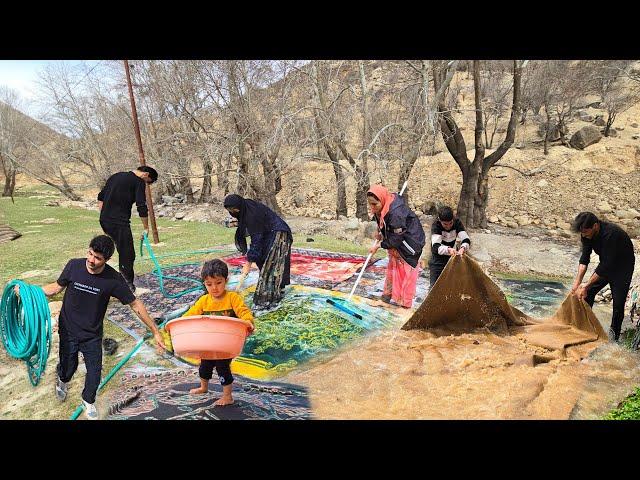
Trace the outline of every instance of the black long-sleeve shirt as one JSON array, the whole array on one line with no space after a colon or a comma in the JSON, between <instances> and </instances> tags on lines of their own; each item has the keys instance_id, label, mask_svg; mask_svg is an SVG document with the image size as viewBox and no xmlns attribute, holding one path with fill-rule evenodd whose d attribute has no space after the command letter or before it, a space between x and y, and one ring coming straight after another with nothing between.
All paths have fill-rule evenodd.
<instances>
[{"instance_id":1,"label":"black long-sleeve shirt","mask_svg":"<svg viewBox=\"0 0 640 480\"><path fill-rule=\"evenodd\" d=\"M456 218L450 230L445 230L438 218L434 220L431 229L431 233L432 255L430 261L430 265L439 265L446 264L450 257L447 252L449 248L454 248L456 240L460 240L461 247L465 243L469 247L471 243L470 237L465 230L464 226L460 220Z\"/></svg>"},{"instance_id":2,"label":"black long-sleeve shirt","mask_svg":"<svg viewBox=\"0 0 640 480\"><path fill-rule=\"evenodd\" d=\"M633 273L635 258L633 249L633 245L629 236L623 229L613 223L600 221L600 232L591 239L581 237L582 245L582 252L579 263L583 265L589 265L591 252L593 251L599 256L600 262L595 272L598 276L609 279L621 276L628 276Z\"/></svg>"},{"instance_id":3,"label":"black long-sleeve shirt","mask_svg":"<svg viewBox=\"0 0 640 480\"><path fill-rule=\"evenodd\" d=\"M120 172L112 175L107 181L105 185L96 198L104 203L100 215L100 220L108 223L120 225L128 225L130 221L132 205L135 203L140 217L148 217L148 209L146 204L145 189L146 185L143 179L139 178L136 174L130 171L128 172Z\"/></svg>"}]
</instances>

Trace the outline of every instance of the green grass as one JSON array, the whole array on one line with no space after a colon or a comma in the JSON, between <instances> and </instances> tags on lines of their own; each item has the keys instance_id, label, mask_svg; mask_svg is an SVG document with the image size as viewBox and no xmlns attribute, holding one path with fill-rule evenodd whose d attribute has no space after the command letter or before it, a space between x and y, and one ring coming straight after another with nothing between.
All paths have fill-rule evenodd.
<instances>
[{"instance_id":1,"label":"green grass","mask_svg":"<svg viewBox=\"0 0 640 480\"><path fill-rule=\"evenodd\" d=\"M84 257L90 240L95 235L103 233L99 224L99 212L76 207L48 207L43 205L52 198L28 198L40 194L59 197L54 190L47 187L32 187L19 190L14 203L8 198L0 198L0 222L6 223L24 235L20 238L0 245L0 284L4 285L7 281L17 278L26 271L41 270L42 274L24 279L29 283L41 285L55 281L69 259ZM235 230L211 223L187 222L158 218L158 229L161 244L153 247L155 254L183 252L232 244ZM294 233L294 246L367 255L368 247L341 240L337 240L325 235L313 235L314 242L306 242L307 235L298 235ZM135 266L136 275L147 273L152 270L152 263L139 255L138 240L143 229L140 220L133 214L132 225L137 258ZM202 254L198 256L172 257L161 260L162 264L177 263L204 258ZM60 223L47 224L40 221L51 217ZM117 252L108 263L117 267ZM380 249L375 258L382 258L386 253Z\"/></svg>"},{"instance_id":2,"label":"green grass","mask_svg":"<svg viewBox=\"0 0 640 480\"><path fill-rule=\"evenodd\" d=\"M624 400L618 407L607 414L604 418L606 420L640 420L640 387L637 387L635 392Z\"/></svg>"}]
</instances>

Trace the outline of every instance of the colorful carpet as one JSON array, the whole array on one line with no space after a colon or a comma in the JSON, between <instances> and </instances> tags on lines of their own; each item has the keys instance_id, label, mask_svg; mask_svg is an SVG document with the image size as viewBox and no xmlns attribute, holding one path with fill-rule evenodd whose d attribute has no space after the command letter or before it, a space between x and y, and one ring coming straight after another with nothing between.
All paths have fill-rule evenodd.
<instances>
[{"instance_id":1,"label":"colorful carpet","mask_svg":"<svg viewBox=\"0 0 640 480\"><path fill-rule=\"evenodd\" d=\"M298 386L283 383L250 381L241 377L236 377L234 383L234 404L226 406L213 406L214 402L221 396L222 388L215 380L210 383L208 394L190 395L189 390L199 385L197 369L189 368L168 370L157 368L150 368L139 364L123 372L120 386L107 395L108 413L107 420L242 420L251 419L274 420L302 420L311 418L310 404L305 390Z\"/></svg>"}]
</instances>

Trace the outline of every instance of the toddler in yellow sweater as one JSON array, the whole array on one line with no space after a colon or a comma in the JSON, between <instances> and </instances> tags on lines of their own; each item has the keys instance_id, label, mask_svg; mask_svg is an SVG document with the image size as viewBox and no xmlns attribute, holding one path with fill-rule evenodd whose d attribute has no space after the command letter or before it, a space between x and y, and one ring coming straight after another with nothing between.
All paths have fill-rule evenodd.
<instances>
[{"instance_id":1,"label":"toddler in yellow sweater","mask_svg":"<svg viewBox=\"0 0 640 480\"><path fill-rule=\"evenodd\" d=\"M182 316L201 315L211 315L235 317L251 323L250 335L254 328L252 312L245 304L242 298L238 293L225 290L228 276L228 266L222 260L216 259L204 263L201 273L201 278L208 292L198 299L195 304ZM199 369L200 387L189 390L191 394L199 394L208 392L208 385L215 367L223 389L223 396L213 404L221 406L233 404L232 389L233 378L230 366L232 358L227 359L213 360L202 359Z\"/></svg>"}]
</instances>

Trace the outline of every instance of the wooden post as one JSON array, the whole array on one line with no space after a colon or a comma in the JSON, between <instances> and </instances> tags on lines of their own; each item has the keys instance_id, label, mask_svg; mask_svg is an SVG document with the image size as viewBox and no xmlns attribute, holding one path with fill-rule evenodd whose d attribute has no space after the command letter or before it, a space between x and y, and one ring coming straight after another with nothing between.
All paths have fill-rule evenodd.
<instances>
[{"instance_id":1,"label":"wooden post","mask_svg":"<svg viewBox=\"0 0 640 480\"><path fill-rule=\"evenodd\" d=\"M146 165L144 153L141 138L137 112L132 86L128 60L124 60L125 69L130 100L131 104L132 114L140 161L141 165ZM145 192L146 196L146 200L148 208L149 220L153 238L153 243L159 243L159 239L151 194L150 185L146 184Z\"/></svg>"}]
</instances>

